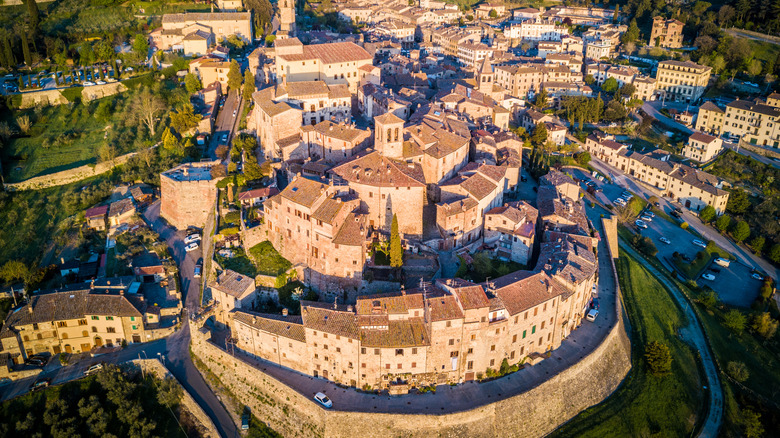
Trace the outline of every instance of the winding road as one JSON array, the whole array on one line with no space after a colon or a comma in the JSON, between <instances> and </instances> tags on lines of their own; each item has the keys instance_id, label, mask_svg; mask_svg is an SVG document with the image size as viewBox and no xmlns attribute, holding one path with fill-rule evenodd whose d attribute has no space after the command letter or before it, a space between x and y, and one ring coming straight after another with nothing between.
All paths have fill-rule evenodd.
<instances>
[{"instance_id":1,"label":"winding road","mask_svg":"<svg viewBox=\"0 0 780 438\"><path fill-rule=\"evenodd\" d=\"M690 322L688 326L681 330L681 336L699 352L710 395L707 416L698 434L699 438L716 438L722 421L724 401L721 384L715 363L702 327L695 312L689 304L681 290L662 273L651 264L641 255L627 245L621 244L620 249L636 259L644 261L643 265L672 295Z\"/></svg>"}]
</instances>

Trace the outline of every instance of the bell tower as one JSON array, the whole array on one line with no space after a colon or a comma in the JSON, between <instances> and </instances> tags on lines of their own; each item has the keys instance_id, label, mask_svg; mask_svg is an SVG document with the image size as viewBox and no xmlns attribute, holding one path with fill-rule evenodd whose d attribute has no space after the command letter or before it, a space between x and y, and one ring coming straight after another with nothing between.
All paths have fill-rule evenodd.
<instances>
[{"instance_id":1,"label":"bell tower","mask_svg":"<svg viewBox=\"0 0 780 438\"><path fill-rule=\"evenodd\" d=\"M375 130L374 149L380 152L380 154L388 158L397 159L403 158L403 127L404 121L392 113L386 113L374 118Z\"/></svg>"},{"instance_id":2,"label":"bell tower","mask_svg":"<svg viewBox=\"0 0 780 438\"><path fill-rule=\"evenodd\" d=\"M285 32L290 36L294 36L296 30L295 15L295 0L278 0L277 6L278 5L280 22L280 26L279 30Z\"/></svg>"}]
</instances>

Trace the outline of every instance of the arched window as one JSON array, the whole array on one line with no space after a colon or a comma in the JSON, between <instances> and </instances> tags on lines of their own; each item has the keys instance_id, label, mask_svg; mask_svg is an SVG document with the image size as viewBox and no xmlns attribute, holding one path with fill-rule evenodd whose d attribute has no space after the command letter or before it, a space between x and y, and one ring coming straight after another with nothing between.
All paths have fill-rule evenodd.
<instances>
[{"instance_id":1,"label":"arched window","mask_svg":"<svg viewBox=\"0 0 780 438\"><path fill-rule=\"evenodd\" d=\"M387 130L387 142L390 142L391 140L391 130L389 127Z\"/></svg>"},{"instance_id":2,"label":"arched window","mask_svg":"<svg viewBox=\"0 0 780 438\"><path fill-rule=\"evenodd\" d=\"M396 127L395 129L394 136L394 141L398 141L399 133L399 128Z\"/></svg>"}]
</instances>

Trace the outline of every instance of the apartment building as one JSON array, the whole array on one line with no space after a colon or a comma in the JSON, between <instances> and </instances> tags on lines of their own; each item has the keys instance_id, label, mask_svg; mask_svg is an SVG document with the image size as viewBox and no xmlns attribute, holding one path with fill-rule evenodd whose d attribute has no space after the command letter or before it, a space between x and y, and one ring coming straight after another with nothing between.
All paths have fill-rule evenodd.
<instances>
[{"instance_id":1,"label":"apartment building","mask_svg":"<svg viewBox=\"0 0 780 438\"><path fill-rule=\"evenodd\" d=\"M683 149L683 156L701 162L707 162L716 156L723 148L721 139L698 131L690 135L687 143Z\"/></svg>"},{"instance_id":2,"label":"apartment building","mask_svg":"<svg viewBox=\"0 0 780 438\"><path fill-rule=\"evenodd\" d=\"M122 284L117 278L114 285L107 281L86 283L72 286L64 290L35 293L28 303L8 313L0 333L0 344L3 353L16 364L20 364L33 354L87 353L95 347L110 346L119 346L125 343L138 343L147 341L147 304L141 295L129 292L131 281Z\"/></svg>"},{"instance_id":3,"label":"apartment building","mask_svg":"<svg viewBox=\"0 0 780 438\"><path fill-rule=\"evenodd\" d=\"M700 106L696 120L695 129L699 131L713 134L718 136L721 135L725 116L725 110L721 108L711 101L707 101Z\"/></svg>"},{"instance_id":4,"label":"apartment building","mask_svg":"<svg viewBox=\"0 0 780 438\"><path fill-rule=\"evenodd\" d=\"M554 63L549 64L527 64L505 65L495 66L494 70L495 74L495 83L506 90L511 96L524 97L531 93L535 94L539 92L544 83L558 84L561 83L574 83L582 81L582 72L575 72L567 66Z\"/></svg>"},{"instance_id":5,"label":"apartment building","mask_svg":"<svg viewBox=\"0 0 780 438\"><path fill-rule=\"evenodd\" d=\"M202 84L207 87L215 83L219 83L222 90L227 90L228 79L227 77L230 67L230 62L224 61L219 58L208 56L210 57L202 57L191 61L188 68L190 73L194 74L200 79Z\"/></svg>"},{"instance_id":6,"label":"apartment building","mask_svg":"<svg viewBox=\"0 0 780 438\"><path fill-rule=\"evenodd\" d=\"M457 57L458 55L458 49L460 45L468 43L478 43L482 37L477 34L471 33L456 27L447 27L433 30L432 35L432 42L442 48L444 54L448 56Z\"/></svg>"},{"instance_id":7,"label":"apartment building","mask_svg":"<svg viewBox=\"0 0 780 438\"><path fill-rule=\"evenodd\" d=\"M314 161L322 159L329 163L339 163L347 160L368 147L371 143L372 135L370 130L363 130L347 124L338 124L328 121L324 121L314 125L308 125L301 128L303 140L308 150L308 155Z\"/></svg>"},{"instance_id":8,"label":"apartment building","mask_svg":"<svg viewBox=\"0 0 780 438\"><path fill-rule=\"evenodd\" d=\"M598 41L587 42L585 48L585 59L599 60L605 58L612 58L613 56L615 46L610 41L606 40L596 40Z\"/></svg>"},{"instance_id":9,"label":"apartment building","mask_svg":"<svg viewBox=\"0 0 780 438\"><path fill-rule=\"evenodd\" d=\"M290 82L275 87L274 100L278 102L286 102L302 110L302 124L307 125L313 125L328 120L338 122L350 121L352 104L350 91L347 85L343 84L330 85L323 81L312 81Z\"/></svg>"},{"instance_id":10,"label":"apartment building","mask_svg":"<svg viewBox=\"0 0 780 438\"><path fill-rule=\"evenodd\" d=\"M215 315L219 321L224 323L227 319L228 313L234 309L239 308L252 308L257 297L255 281L253 277L238 273L229 269L225 269L209 282L209 287L212 293L212 298L218 303Z\"/></svg>"},{"instance_id":11,"label":"apartment building","mask_svg":"<svg viewBox=\"0 0 780 438\"><path fill-rule=\"evenodd\" d=\"M361 282L366 253L367 217L359 210L360 200L334 187L301 177L296 177L287 187L278 194L269 198L264 204L265 227L268 231L269 240L279 252L294 265L302 263L306 266L304 280L318 290L328 290L331 284L356 286Z\"/></svg>"},{"instance_id":12,"label":"apartment building","mask_svg":"<svg viewBox=\"0 0 780 438\"><path fill-rule=\"evenodd\" d=\"M560 41L564 36L569 34L569 28L559 25L555 21L549 20L526 20L519 23L514 23L505 30L505 37L512 39L535 41Z\"/></svg>"},{"instance_id":13,"label":"apartment building","mask_svg":"<svg viewBox=\"0 0 780 438\"><path fill-rule=\"evenodd\" d=\"M718 214L722 214L725 210L728 199L729 193L723 189L723 181L714 176L686 165L669 161L669 155L656 151L644 154L630 151L627 146L614 141L611 136L597 132L588 136L585 145L586 149L594 156L619 169L645 183L655 187L662 195L678 201L687 208L698 211L708 205L713 206Z\"/></svg>"},{"instance_id":14,"label":"apartment building","mask_svg":"<svg viewBox=\"0 0 780 438\"><path fill-rule=\"evenodd\" d=\"M361 47L351 42L339 42L322 44L304 45L296 38L288 38L275 41L276 50L275 55L276 79L278 84L306 81L323 81L328 85L347 84L351 93L355 93L360 80L359 72L362 67L372 64L373 58Z\"/></svg>"},{"instance_id":15,"label":"apartment building","mask_svg":"<svg viewBox=\"0 0 780 438\"><path fill-rule=\"evenodd\" d=\"M415 41L416 25L396 20L387 20L380 23L372 28L373 32L380 35L385 35L390 38L395 42L400 43L402 47L408 49L412 47Z\"/></svg>"},{"instance_id":16,"label":"apartment building","mask_svg":"<svg viewBox=\"0 0 780 438\"><path fill-rule=\"evenodd\" d=\"M776 148L780 145L780 105L777 104L777 100L770 100L776 107L759 100L742 100L738 99L726 105L726 110L721 131L726 134L739 137L743 141L751 144Z\"/></svg>"},{"instance_id":17,"label":"apartment building","mask_svg":"<svg viewBox=\"0 0 780 438\"><path fill-rule=\"evenodd\" d=\"M586 75L590 75L594 77L596 84L601 85L609 78L614 78L620 87L626 84L633 84L635 88L635 92L633 98L649 101L655 99L656 83L656 79L640 74L639 70L633 67L621 66L616 66L604 63L591 63L586 65Z\"/></svg>"},{"instance_id":18,"label":"apartment building","mask_svg":"<svg viewBox=\"0 0 780 438\"><path fill-rule=\"evenodd\" d=\"M536 236L538 210L524 201L516 201L491 209L485 213L484 234L484 243L488 246L495 245L493 252L496 257L504 261L513 261L524 265L529 262Z\"/></svg>"},{"instance_id":19,"label":"apartment building","mask_svg":"<svg viewBox=\"0 0 780 438\"><path fill-rule=\"evenodd\" d=\"M465 67L476 70L482 63L484 59L489 59L493 56L494 49L483 43L465 43L458 46L458 61Z\"/></svg>"},{"instance_id":20,"label":"apartment building","mask_svg":"<svg viewBox=\"0 0 780 438\"><path fill-rule=\"evenodd\" d=\"M653 17L653 21L650 40L651 45L659 47L678 48L682 47L682 33L684 24L676 19L666 19L660 16Z\"/></svg>"},{"instance_id":21,"label":"apartment building","mask_svg":"<svg viewBox=\"0 0 780 438\"><path fill-rule=\"evenodd\" d=\"M703 66L691 61L678 61L669 60L665 61L661 61L658 65L656 76L656 86L659 91L665 94L667 100L673 101L693 103L697 102L704 93L708 84L712 68L708 66Z\"/></svg>"}]
</instances>

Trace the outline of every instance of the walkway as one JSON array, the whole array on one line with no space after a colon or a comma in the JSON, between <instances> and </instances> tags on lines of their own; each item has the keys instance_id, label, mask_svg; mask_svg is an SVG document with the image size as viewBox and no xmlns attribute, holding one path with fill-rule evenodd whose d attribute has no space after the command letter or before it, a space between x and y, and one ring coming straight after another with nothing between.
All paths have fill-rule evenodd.
<instances>
[{"instance_id":1,"label":"walkway","mask_svg":"<svg viewBox=\"0 0 780 438\"><path fill-rule=\"evenodd\" d=\"M691 344L699 353L710 394L707 416L701 428L698 436L702 438L716 438L722 421L723 409L723 394L718 372L701 325L695 312L689 304L685 296L667 276L659 271L641 255L627 245L621 245L621 250L638 260L644 261L643 265L672 295L684 312L690 323L685 329L685 340Z\"/></svg>"}]
</instances>

